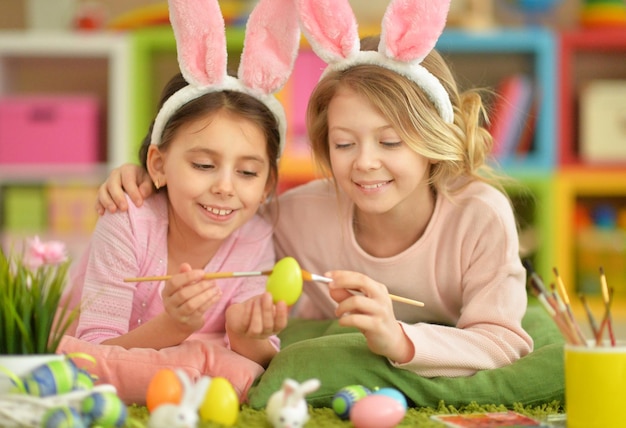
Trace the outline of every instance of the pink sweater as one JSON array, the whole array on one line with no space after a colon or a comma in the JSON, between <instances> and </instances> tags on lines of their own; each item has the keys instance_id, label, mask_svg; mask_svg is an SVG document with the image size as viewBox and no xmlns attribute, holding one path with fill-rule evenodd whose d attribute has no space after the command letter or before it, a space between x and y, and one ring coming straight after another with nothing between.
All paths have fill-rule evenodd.
<instances>
[{"instance_id":1,"label":"pink sweater","mask_svg":"<svg viewBox=\"0 0 626 428\"><path fill-rule=\"evenodd\" d=\"M123 282L124 278L167 274L167 246L168 212L166 195L158 194L145 201L142 207L138 208L129 200L129 211L105 215L99 219L89 245L83 256L73 267L71 282L73 287L72 306L82 297L82 309L76 332L76 337L95 343L124 334L164 311L160 293L164 285L163 281L132 283ZM270 225L258 215L223 241L218 251L205 268L206 272L227 271L255 271L271 269L275 262ZM198 333L225 332L225 310L230 304L243 301L265 291L266 277L218 279L217 281L223 293L221 300L209 309L204 327ZM274 336L273 343L278 345L278 339Z\"/></svg>"},{"instance_id":2,"label":"pink sweater","mask_svg":"<svg viewBox=\"0 0 626 428\"><path fill-rule=\"evenodd\" d=\"M525 273L518 254L518 237L513 212L505 196L491 186L478 182L469 185L451 201L441 196L437 197L435 210L423 236L404 252L388 258L373 257L362 250L356 242L352 226L353 204L341 193L337 194L333 184L323 180L318 180L286 192L279 199L279 215L275 232L275 245L278 258L288 255L295 257L306 270L320 274L329 270L349 270L361 272L386 285L391 293L425 302L424 308L394 302L395 314L415 348L415 356L410 362L397 366L428 377L470 375L479 370L504 366L531 352L533 343L520 324L527 304ZM330 297L325 284L307 283L303 296L297 304L295 315L316 318L334 318L335 303Z\"/></svg>"}]
</instances>

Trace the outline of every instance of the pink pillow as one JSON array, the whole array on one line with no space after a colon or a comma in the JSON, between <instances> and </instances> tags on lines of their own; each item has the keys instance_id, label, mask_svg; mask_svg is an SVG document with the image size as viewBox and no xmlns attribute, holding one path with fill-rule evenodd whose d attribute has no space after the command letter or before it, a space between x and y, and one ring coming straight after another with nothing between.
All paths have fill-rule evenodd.
<instances>
[{"instance_id":1,"label":"pink pillow","mask_svg":"<svg viewBox=\"0 0 626 428\"><path fill-rule=\"evenodd\" d=\"M157 350L146 348L127 349L117 346L95 344L67 335L63 338L56 353L85 353L95 358L96 364L82 358L74 358L77 365L97 377L97 382L116 386L119 397L127 404L145 405L147 386L157 371L162 368L183 369L194 382L201 376L224 377L230 381L242 402L247 401L247 393L254 380L264 372L263 367L225 347L223 334L216 335L197 335L177 346Z\"/></svg>"}]
</instances>

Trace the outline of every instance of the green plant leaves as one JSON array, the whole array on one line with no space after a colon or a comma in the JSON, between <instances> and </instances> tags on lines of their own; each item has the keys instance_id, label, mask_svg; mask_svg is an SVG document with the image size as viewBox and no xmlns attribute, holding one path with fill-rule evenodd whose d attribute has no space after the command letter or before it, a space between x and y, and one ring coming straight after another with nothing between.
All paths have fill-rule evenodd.
<instances>
[{"instance_id":1,"label":"green plant leaves","mask_svg":"<svg viewBox=\"0 0 626 428\"><path fill-rule=\"evenodd\" d=\"M62 308L56 313L60 306L70 262L66 261L55 265L43 265L32 271L28 269L20 258L6 254L0 247L0 354L43 354L55 352L64 333L78 315L78 310L70 311Z\"/></svg>"}]
</instances>

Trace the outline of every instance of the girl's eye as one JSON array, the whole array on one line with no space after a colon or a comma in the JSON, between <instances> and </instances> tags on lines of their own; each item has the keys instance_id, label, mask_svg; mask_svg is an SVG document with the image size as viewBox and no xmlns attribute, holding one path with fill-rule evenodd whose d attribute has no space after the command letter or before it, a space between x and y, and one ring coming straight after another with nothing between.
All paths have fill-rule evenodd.
<instances>
[{"instance_id":1,"label":"girl's eye","mask_svg":"<svg viewBox=\"0 0 626 428\"><path fill-rule=\"evenodd\" d=\"M194 162L193 164L192 162L193 168L201 170L206 170L213 169L215 166L211 164L207 164L197 163Z\"/></svg>"},{"instance_id":2,"label":"girl's eye","mask_svg":"<svg viewBox=\"0 0 626 428\"><path fill-rule=\"evenodd\" d=\"M258 177L259 175L258 173L254 171L249 171L243 170L239 172L246 177Z\"/></svg>"},{"instance_id":3,"label":"girl's eye","mask_svg":"<svg viewBox=\"0 0 626 428\"><path fill-rule=\"evenodd\" d=\"M352 144L350 143L336 143L335 145L335 149L339 150L344 149L346 149L352 146Z\"/></svg>"},{"instance_id":4,"label":"girl's eye","mask_svg":"<svg viewBox=\"0 0 626 428\"><path fill-rule=\"evenodd\" d=\"M379 143L385 147L390 148L400 147L399 146L403 143L401 142L386 142L382 141L384 142Z\"/></svg>"}]
</instances>

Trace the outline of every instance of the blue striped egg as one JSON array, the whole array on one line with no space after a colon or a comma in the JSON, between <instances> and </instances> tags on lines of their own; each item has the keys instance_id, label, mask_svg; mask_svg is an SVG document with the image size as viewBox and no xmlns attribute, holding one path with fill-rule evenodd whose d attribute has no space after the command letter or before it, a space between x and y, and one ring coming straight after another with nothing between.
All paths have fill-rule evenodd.
<instances>
[{"instance_id":1,"label":"blue striped egg","mask_svg":"<svg viewBox=\"0 0 626 428\"><path fill-rule=\"evenodd\" d=\"M332 403L332 407L335 412L340 418L345 420L349 418L350 411L357 401L371 393L369 389L361 385L350 385L341 389L333 396Z\"/></svg>"},{"instance_id":2,"label":"blue striped egg","mask_svg":"<svg viewBox=\"0 0 626 428\"><path fill-rule=\"evenodd\" d=\"M47 410L43 416L41 423L42 428L86 428L87 426L82 419L81 416L76 409L69 407L62 406L56 407Z\"/></svg>"},{"instance_id":3,"label":"blue striped egg","mask_svg":"<svg viewBox=\"0 0 626 428\"><path fill-rule=\"evenodd\" d=\"M78 369L73 390L78 390L89 391L93 389L96 377L92 375L87 371L83 369Z\"/></svg>"},{"instance_id":4,"label":"blue striped egg","mask_svg":"<svg viewBox=\"0 0 626 428\"><path fill-rule=\"evenodd\" d=\"M26 390L29 395L44 397L66 393L74 390L78 369L71 359L67 358L62 360L52 361L36 368L21 379Z\"/></svg>"},{"instance_id":5,"label":"blue striped egg","mask_svg":"<svg viewBox=\"0 0 626 428\"><path fill-rule=\"evenodd\" d=\"M96 426L104 428L121 427L125 424L128 414L127 407L114 392L95 392L84 398L81 404L81 410L84 418L90 426Z\"/></svg>"}]
</instances>

